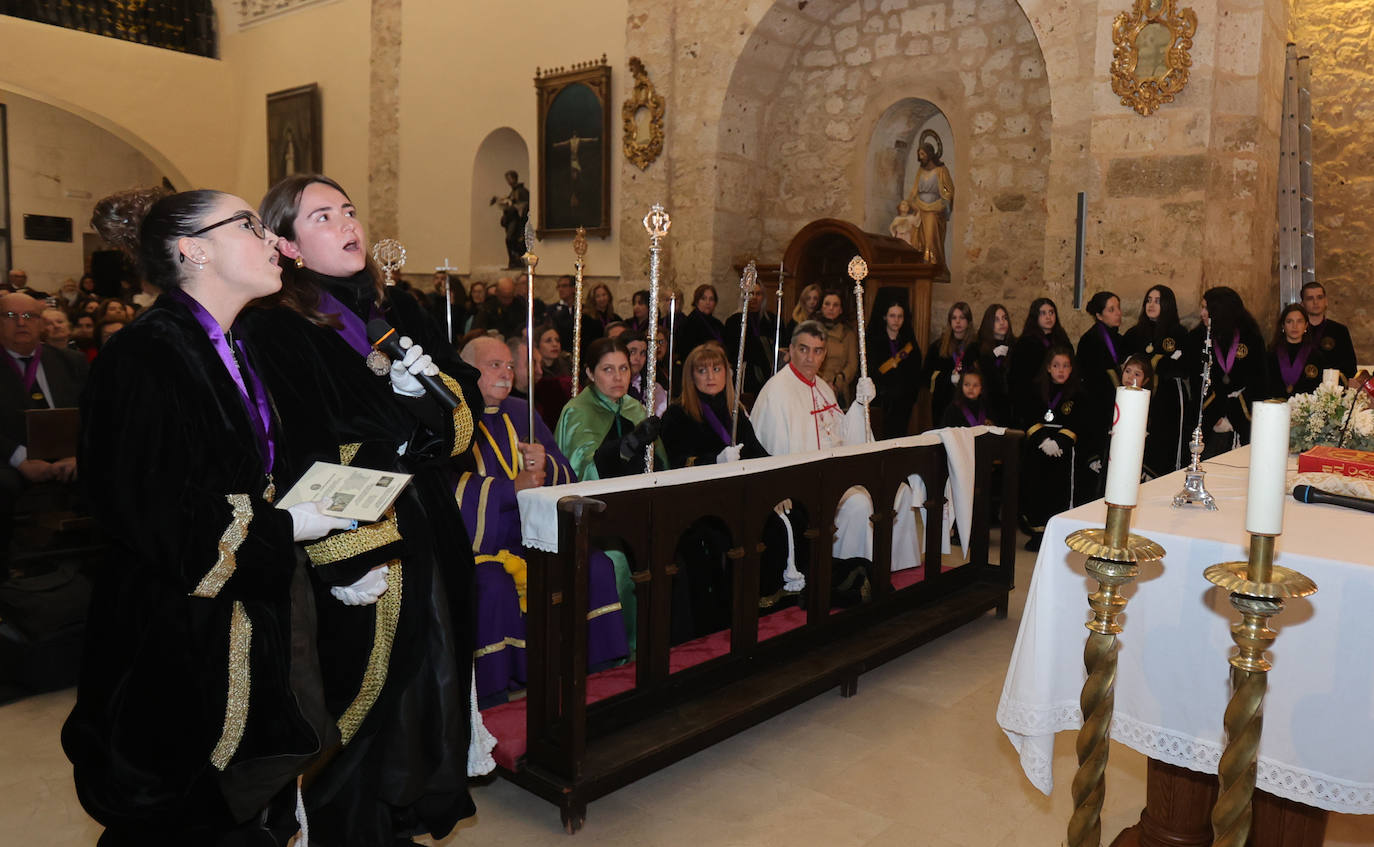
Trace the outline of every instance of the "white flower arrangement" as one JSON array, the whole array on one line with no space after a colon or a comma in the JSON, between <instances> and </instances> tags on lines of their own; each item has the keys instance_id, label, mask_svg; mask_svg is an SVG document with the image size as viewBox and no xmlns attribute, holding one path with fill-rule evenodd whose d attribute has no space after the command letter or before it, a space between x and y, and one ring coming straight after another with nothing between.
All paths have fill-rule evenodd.
<instances>
[{"instance_id":1,"label":"white flower arrangement","mask_svg":"<svg viewBox=\"0 0 1374 847\"><path fill-rule=\"evenodd\" d=\"M1324 383L1309 394L1295 395L1288 400L1291 415L1290 438L1290 452L1300 453L1316 446L1337 446L1349 420L1343 446L1350 449L1374 451L1374 409L1358 408L1351 414L1352 405L1358 403L1362 389L1354 388L1343 389L1338 385Z\"/></svg>"}]
</instances>

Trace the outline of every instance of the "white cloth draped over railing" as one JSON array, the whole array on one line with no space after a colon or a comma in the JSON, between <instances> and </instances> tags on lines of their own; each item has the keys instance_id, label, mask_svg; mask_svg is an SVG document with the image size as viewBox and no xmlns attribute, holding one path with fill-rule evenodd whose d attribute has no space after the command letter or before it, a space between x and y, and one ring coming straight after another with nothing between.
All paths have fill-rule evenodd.
<instances>
[{"instance_id":1,"label":"white cloth draped over railing","mask_svg":"<svg viewBox=\"0 0 1374 847\"><path fill-rule=\"evenodd\" d=\"M655 487L668 487L742 476L768 470L806 464L834 457L855 456L907 447L943 444L949 457L950 483L953 505L951 510L965 544L970 536L974 480L974 439L983 433L1004 434L1005 428L986 426L931 431L919 435L817 451L664 471L651 474L528 489L519 492L518 499L521 514L523 542L527 547L558 553L558 501L567 496L593 497L607 493ZM923 502L924 485L912 498L913 502ZM779 492L779 498L789 496L788 492Z\"/></svg>"}]
</instances>

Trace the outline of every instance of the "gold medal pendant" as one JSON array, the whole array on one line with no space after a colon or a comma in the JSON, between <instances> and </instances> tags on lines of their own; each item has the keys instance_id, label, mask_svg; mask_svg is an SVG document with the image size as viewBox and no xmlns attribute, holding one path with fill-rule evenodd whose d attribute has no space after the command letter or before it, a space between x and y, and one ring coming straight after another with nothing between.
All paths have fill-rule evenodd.
<instances>
[{"instance_id":1,"label":"gold medal pendant","mask_svg":"<svg viewBox=\"0 0 1374 847\"><path fill-rule=\"evenodd\" d=\"M391 361L387 355L374 348L367 356L365 360L366 366L375 374L379 376L384 376L389 372L391 365Z\"/></svg>"}]
</instances>

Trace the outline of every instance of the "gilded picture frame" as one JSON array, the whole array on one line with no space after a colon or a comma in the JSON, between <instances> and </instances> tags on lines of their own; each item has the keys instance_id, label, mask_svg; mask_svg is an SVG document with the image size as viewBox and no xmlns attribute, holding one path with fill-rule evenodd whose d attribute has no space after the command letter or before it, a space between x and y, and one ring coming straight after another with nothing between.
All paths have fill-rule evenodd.
<instances>
[{"instance_id":1,"label":"gilded picture frame","mask_svg":"<svg viewBox=\"0 0 1374 847\"><path fill-rule=\"evenodd\" d=\"M268 185L273 186L284 177L297 173L321 173L323 169L322 148L322 123L320 89L314 83L268 94L266 100L267 117Z\"/></svg>"},{"instance_id":2,"label":"gilded picture frame","mask_svg":"<svg viewBox=\"0 0 1374 847\"><path fill-rule=\"evenodd\" d=\"M610 170L611 158L610 113L611 69L604 54L601 59L575 64L570 68L536 69L538 178L536 230L539 237L574 235L579 227L585 228L587 235L604 237L610 235Z\"/></svg>"},{"instance_id":3,"label":"gilded picture frame","mask_svg":"<svg viewBox=\"0 0 1374 847\"><path fill-rule=\"evenodd\" d=\"M1176 0L1134 0L1132 11L1120 13L1113 22L1112 36L1115 47L1110 72L1112 89L1121 99L1121 103L1146 117L1174 99L1187 85L1190 73L1192 40L1197 28L1197 16L1191 8L1178 9Z\"/></svg>"},{"instance_id":4,"label":"gilded picture frame","mask_svg":"<svg viewBox=\"0 0 1374 847\"><path fill-rule=\"evenodd\" d=\"M662 152L664 141L664 126L665 100L655 89L641 60L637 57L630 57L628 66L635 81L632 92L622 105L623 138L622 147L625 158L642 171L655 161Z\"/></svg>"}]
</instances>

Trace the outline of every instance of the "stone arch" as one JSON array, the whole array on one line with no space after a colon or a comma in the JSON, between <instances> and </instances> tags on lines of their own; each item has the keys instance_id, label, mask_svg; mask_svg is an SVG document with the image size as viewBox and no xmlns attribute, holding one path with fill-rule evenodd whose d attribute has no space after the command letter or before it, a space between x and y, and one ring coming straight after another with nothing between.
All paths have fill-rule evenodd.
<instances>
[{"instance_id":1,"label":"stone arch","mask_svg":"<svg viewBox=\"0 0 1374 847\"><path fill-rule=\"evenodd\" d=\"M507 263L507 254L499 225L500 217L498 208L491 204L491 198L507 195L509 189L503 175L509 170L516 170L527 187L531 184L529 147L522 136L511 127L500 127L489 133L480 144L474 157L471 197L471 247L469 267L473 270L484 267L504 268Z\"/></svg>"},{"instance_id":2,"label":"stone arch","mask_svg":"<svg viewBox=\"0 0 1374 847\"><path fill-rule=\"evenodd\" d=\"M724 93L711 172L713 179L710 273L719 280L742 256L775 256L800 227L817 218L832 217L873 225L867 199L867 148L887 109L905 100L920 99L937 105L947 118L960 155L951 170L957 188L950 263L961 298L1002 298L1029 282L1039 285L1044 275L1052 117L1046 62L1034 27L1016 0L970 3L965 0L884 0L880 3L815 1L799 11L794 3L774 2L745 40ZM936 312L946 298L936 289Z\"/></svg>"}]
</instances>

